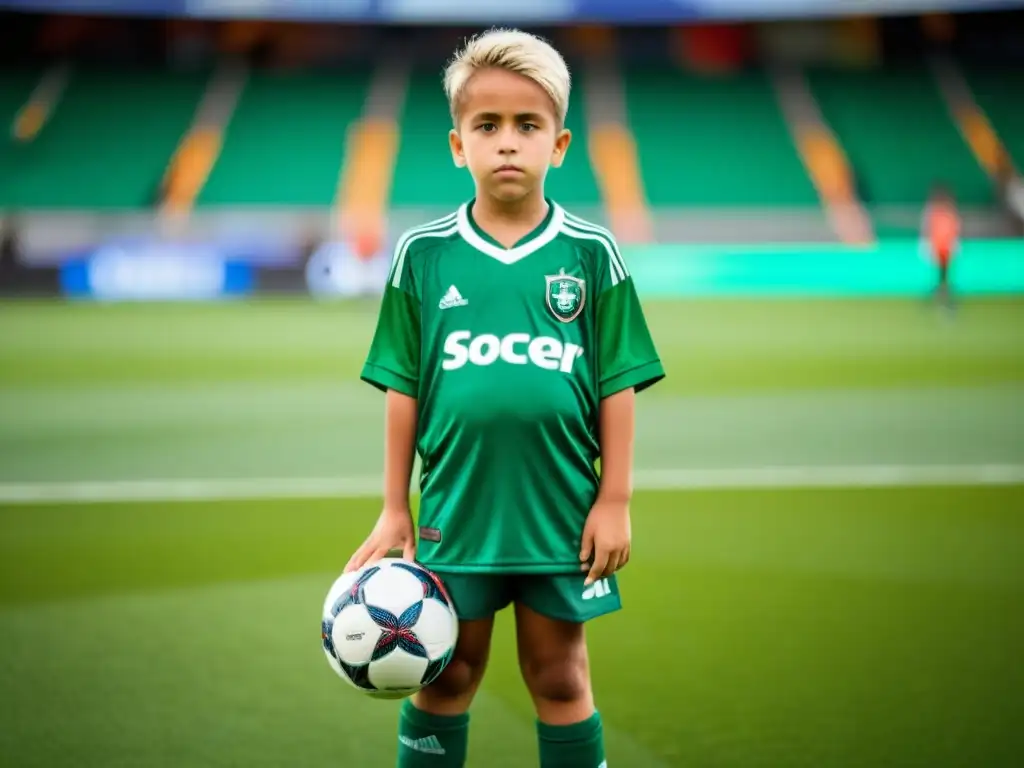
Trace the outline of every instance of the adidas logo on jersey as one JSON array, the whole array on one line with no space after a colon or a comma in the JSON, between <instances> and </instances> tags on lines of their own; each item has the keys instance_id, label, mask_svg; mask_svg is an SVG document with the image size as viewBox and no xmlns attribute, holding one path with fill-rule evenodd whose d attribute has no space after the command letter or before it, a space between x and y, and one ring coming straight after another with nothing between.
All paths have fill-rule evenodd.
<instances>
[{"instance_id":1,"label":"adidas logo on jersey","mask_svg":"<svg viewBox=\"0 0 1024 768\"><path fill-rule=\"evenodd\" d=\"M447 753L436 736L432 735L417 739L413 739L400 734L399 739L401 744L408 748L418 752L440 756Z\"/></svg>"},{"instance_id":2,"label":"adidas logo on jersey","mask_svg":"<svg viewBox=\"0 0 1024 768\"><path fill-rule=\"evenodd\" d=\"M446 309L458 306L463 306L469 303L463 297L455 285L451 285L448 290L439 302L439 309Z\"/></svg>"},{"instance_id":3,"label":"adidas logo on jersey","mask_svg":"<svg viewBox=\"0 0 1024 768\"><path fill-rule=\"evenodd\" d=\"M457 370L468 364L479 366L489 366L500 360L513 365L531 364L547 370L570 373L577 358L583 357L583 347L573 343L564 343L557 338L543 336L534 338L525 333L511 333L502 337L491 334L482 334L474 337L470 331L453 331L446 337L443 347L445 358L442 363L442 368L448 371Z\"/></svg>"}]
</instances>

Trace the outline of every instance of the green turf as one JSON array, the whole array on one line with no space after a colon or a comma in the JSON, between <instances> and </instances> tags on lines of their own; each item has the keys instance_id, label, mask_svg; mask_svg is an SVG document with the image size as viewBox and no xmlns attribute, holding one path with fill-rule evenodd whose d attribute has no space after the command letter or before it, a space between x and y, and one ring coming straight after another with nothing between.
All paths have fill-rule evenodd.
<instances>
[{"instance_id":1,"label":"green turf","mask_svg":"<svg viewBox=\"0 0 1024 768\"><path fill-rule=\"evenodd\" d=\"M1021 489L972 490L922 489L910 491L640 493L636 502L636 561L623 576L627 611L594 624L591 635L595 682L609 727L612 758L619 765L881 766L1010 765L1024 745L1013 724L1024 702L1024 674L1017 658L1024 638ZM373 504L323 501L298 504L283 502L9 509L0 518L3 546L2 628L7 649L0 669L6 682L0 752L17 757L16 765L51 765L74 753L76 765L387 765L393 741L393 705L363 700L332 679L318 643L318 607L341 559L373 519ZM529 707L514 669L510 626L504 622L474 737L474 765L529 765L533 746Z\"/></svg>"},{"instance_id":2,"label":"green turf","mask_svg":"<svg viewBox=\"0 0 1024 768\"><path fill-rule=\"evenodd\" d=\"M950 322L923 303L901 300L717 300L648 301L645 308L672 376L654 392L686 394L821 388L880 387L1024 381L1024 345L1019 330L1024 318L1024 299L980 299L966 302L958 322ZM29 302L0 304L0 324L5 330L0 346L0 386L79 385L123 383L165 386L228 381L285 382L320 380L342 385L357 374L376 315L374 303L322 303L271 301L201 305L68 304L58 306Z\"/></svg>"},{"instance_id":3,"label":"green turf","mask_svg":"<svg viewBox=\"0 0 1024 768\"><path fill-rule=\"evenodd\" d=\"M594 623L590 631L595 685L606 722L611 766L850 766L1016 766L1024 752L1020 722L1024 701L1024 485L1001 487L918 487L637 492L634 507L635 556L623 577L626 610ZM364 700L332 676L319 645L319 610L328 586L377 513L375 499L0 505L0 765L173 766L392 765L396 704ZM354 379L372 327L373 306L285 301L203 306L0 304L0 489L5 483L179 478L356 477L380 472L380 397ZM641 400L638 416L638 470L845 464L1024 464L1024 302L970 301L954 321L907 302L653 302L647 310L671 377ZM533 717L515 667L512 625L503 615L491 670L474 709L471 766L536 765Z\"/></svg>"},{"instance_id":4,"label":"green turf","mask_svg":"<svg viewBox=\"0 0 1024 768\"><path fill-rule=\"evenodd\" d=\"M360 476L380 471L382 398L356 379L374 322L374 305L276 301L225 305L0 305L0 481L200 477ZM763 301L649 302L647 312L670 377L643 396L639 419L638 466L661 468L823 463L870 464L1024 462L1024 301L969 301L953 323L922 304L903 301Z\"/></svg>"}]
</instances>

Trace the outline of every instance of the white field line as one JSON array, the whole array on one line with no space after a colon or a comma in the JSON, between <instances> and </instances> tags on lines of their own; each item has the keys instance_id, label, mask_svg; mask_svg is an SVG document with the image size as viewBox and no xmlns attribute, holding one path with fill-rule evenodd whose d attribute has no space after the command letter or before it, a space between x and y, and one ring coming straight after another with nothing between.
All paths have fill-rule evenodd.
<instances>
[{"instance_id":1,"label":"white field line","mask_svg":"<svg viewBox=\"0 0 1024 768\"><path fill-rule=\"evenodd\" d=\"M983 486L1024 484L1024 464L984 464L980 465L904 465L808 466L659 470L637 471L634 484L638 490L710 490L808 488L882 488L924 486ZM345 498L375 497L380 494L381 481L378 476L344 478L158 479L150 480L0 483L0 504L199 501L262 499Z\"/></svg>"}]
</instances>

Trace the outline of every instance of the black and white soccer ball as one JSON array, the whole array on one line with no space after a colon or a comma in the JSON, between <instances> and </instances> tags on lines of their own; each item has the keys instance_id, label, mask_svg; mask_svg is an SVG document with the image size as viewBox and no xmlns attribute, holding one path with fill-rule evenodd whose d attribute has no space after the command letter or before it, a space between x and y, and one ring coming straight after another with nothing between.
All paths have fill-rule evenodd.
<instances>
[{"instance_id":1,"label":"black and white soccer ball","mask_svg":"<svg viewBox=\"0 0 1024 768\"><path fill-rule=\"evenodd\" d=\"M340 677L362 692L376 698L401 699L411 695L436 679L451 660L458 637L458 621L453 604L440 579L433 573L419 564L396 558L386 558L368 564L354 572L343 574L332 584L324 603L322 623L322 643L329 665Z\"/></svg>"}]
</instances>

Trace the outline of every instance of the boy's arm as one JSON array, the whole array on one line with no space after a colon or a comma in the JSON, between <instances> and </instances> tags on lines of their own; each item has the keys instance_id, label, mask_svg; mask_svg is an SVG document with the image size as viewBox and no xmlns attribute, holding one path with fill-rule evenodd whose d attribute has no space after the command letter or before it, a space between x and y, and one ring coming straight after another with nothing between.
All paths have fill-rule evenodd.
<instances>
[{"instance_id":1,"label":"boy's arm","mask_svg":"<svg viewBox=\"0 0 1024 768\"><path fill-rule=\"evenodd\" d=\"M600 405L600 428L601 472L598 502L609 502L627 505L632 495L633 460L635 421L635 390L631 387L604 398Z\"/></svg>"},{"instance_id":2,"label":"boy's arm","mask_svg":"<svg viewBox=\"0 0 1024 768\"><path fill-rule=\"evenodd\" d=\"M409 486L413 462L417 420L417 400L394 389L388 389L386 394L385 417L384 496L383 509L374 528L345 566L345 572L351 572L387 556L392 552L400 550L404 559L411 561L415 559L416 541L409 500Z\"/></svg>"},{"instance_id":3,"label":"boy's arm","mask_svg":"<svg viewBox=\"0 0 1024 768\"><path fill-rule=\"evenodd\" d=\"M384 291L377 326L367 359L361 374L363 380L386 393L385 416L384 510L409 511L409 488L415 448L418 414L417 401L419 377L421 337L420 308L411 270L411 260L399 258L401 252L395 254L393 267Z\"/></svg>"},{"instance_id":4,"label":"boy's arm","mask_svg":"<svg viewBox=\"0 0 1024 768\"><path fill-rule=\"evenodd\" d=\"M414 455L418 415L417 400L391 388L386 395L385 420L384 493L384 512L410 515L409 491Z\"/></svg>"},{"instance_id":5,"label":"boy's arm","mask_svg":"<svg viewBox=\"0 0 1024 768\"><path fill-rule=\"evenodd\" d=\"M618 571L628 563L630 555L631 530L629 509L632 487L635 390L630 387L602 399L600 406L601 475L598 496L587 520L583 534L580 558L582 563L581 570L588 571L585 586Z\"/></svg>"},{"instance_id":6,"label":"boy's arm","mask_svg":"<svg viewBox=\"0 0 1024 768\"><path fill-rule=\"evenodd\" d=\"M411 269L411 260L406 258L408 248L396 252L383 296L377 325L368 356L360 374L360 378L386 394L385 416L384 497L383 510L373 531L351 558L345 570L354 570L395 550L401 550L405 558L411 560L415 555L415 535L409 503L409 487L415 451L418 414L417 399L419 384L420 346L420 307Z\"/></svg>"},{"instance_id":7,"label":"boy's arm","mask_svg":"<svg viewBox=\"0 0 1024 768\"><path fill-rule=\"evenodd\" d=\"M599 283L597 315L600 422L601 475L598 496L584 528L580 557L583 571L588 571L587 584L610 575L629 561L631 536L629 510L632 487L636 394L664 378L664 370L650 334L630 273L613 240L608 237L602 257L602 269L598 269Z\"/></svg>"}]
</instances>

